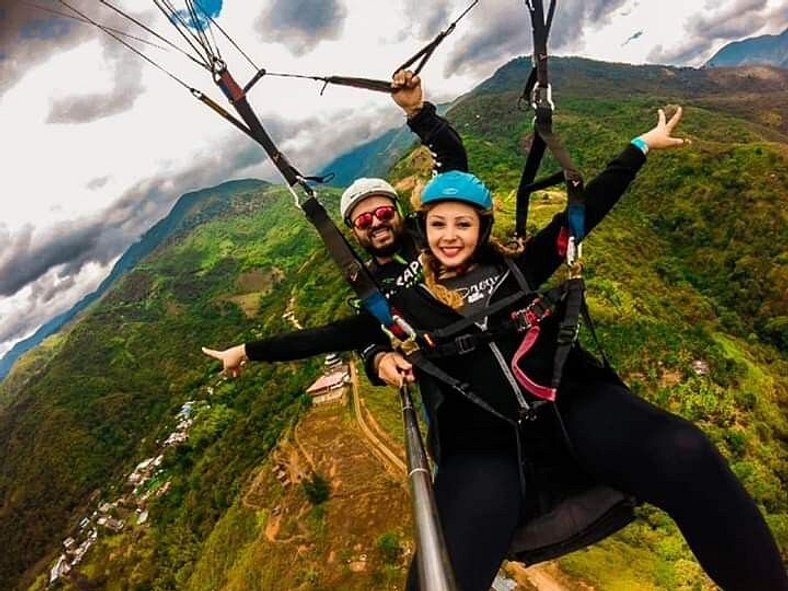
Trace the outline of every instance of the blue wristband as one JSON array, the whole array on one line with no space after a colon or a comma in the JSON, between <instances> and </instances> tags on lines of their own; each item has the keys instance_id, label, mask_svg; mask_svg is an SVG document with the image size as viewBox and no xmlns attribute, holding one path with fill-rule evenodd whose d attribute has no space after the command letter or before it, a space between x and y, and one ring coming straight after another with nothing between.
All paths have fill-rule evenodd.
<instances>
[{"instance_id":1,"label":"blue wristband","mask_svg":"<svg viewBox=\"0 0 788 591\"><path fill-rule=\"evenodd\" d=\"M630 143L639 149L644 155L648 155L649 148L646 142L641 138L643 137L639 136L633 139L632 139Z\"/></svg>"}]
</instances>

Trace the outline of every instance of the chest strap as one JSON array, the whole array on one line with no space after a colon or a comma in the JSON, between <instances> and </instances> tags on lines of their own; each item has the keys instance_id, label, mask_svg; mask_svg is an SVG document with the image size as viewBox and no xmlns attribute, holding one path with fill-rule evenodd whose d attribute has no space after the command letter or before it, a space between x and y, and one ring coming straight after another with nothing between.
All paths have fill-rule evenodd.
<instances>
[{"instance_id":1,"label":"chest strap","mask_svg":"<svg viewBox=\"0 0 788 591\"><path fill-rule=\"evenodd\" d=\"M524 308L511 312L508 318L495 327L482 331L465 333L443 341L435 341L433 346L424 352L430 358L448 357L467 354L484 345L497 339L524 333L537 326L546 318L555 314L556 310L565 296L565 286L561 285L535 298Z\"/></svg>"}]
</instances>

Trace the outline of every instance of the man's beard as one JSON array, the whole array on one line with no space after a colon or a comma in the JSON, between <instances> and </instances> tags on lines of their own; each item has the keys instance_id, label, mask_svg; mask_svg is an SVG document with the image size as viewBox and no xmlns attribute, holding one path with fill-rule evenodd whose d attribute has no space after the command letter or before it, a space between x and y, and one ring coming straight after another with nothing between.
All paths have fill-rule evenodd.
<instances>
[{"instance_id":1,"label":"man's beard","mask_svg":"<svg viewBox=\"0 0 788 591\"><path fill-rule=\"evenodd\" d=\"M371 237L367 235L362 238L357 236L358 241L364 250L374 257L389 258L398 252L401 246L401 236L402 228L401 224L392 224L383 226L391 232L392 238L391 242L383 246L373 246Z\"/></svg>"},{"instance_id":2,"label":"man's beard","mask_svg":"<svg viewBox=\"0 0 788 591\"><path fill-rule=\"evenodd\" d=\"M375 247L370 244L364 245L364 249L371 255L377 257L382 257L386 258L392 256L398 252L400 248L400 237L396 235L390 244L380 247Z\"/></svg>"}]
</instances>

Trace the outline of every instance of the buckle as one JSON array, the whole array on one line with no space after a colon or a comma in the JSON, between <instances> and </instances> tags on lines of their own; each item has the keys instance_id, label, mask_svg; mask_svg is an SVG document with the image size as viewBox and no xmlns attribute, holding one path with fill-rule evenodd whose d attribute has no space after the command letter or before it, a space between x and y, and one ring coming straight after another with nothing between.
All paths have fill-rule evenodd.
<instances>
[{"instance_id":1,"label":"buckle","mask_svg":"<svg viewBox=\"0 0 788 591\"><path fill-rule=\"evenodd\" d=\"M381 329L389 338L394 349L402 351L406 356L418 351L420 347L417 341L418 334L400 315L392 314L393 321L392 330L381 324ZM400 333L395 335L395 330Z\"/></svg>"},{"instance_id":2,"label":"buckle","mask_svg":"<svg viewBox=\"0 0 788 591\"><path fill-rule=\"evenodd\" d=\"M575 237L571 236L568 241L566 255L566 259L567 265L571 268L575 268L577 263L579 263L582 256L582 242L576 242Z\"/></svg>"},{"instance_id":3,"label":"buckle","mask_svg":"<svg viewBox=\"0 0 788 591\"><path fill-rule=\"evenodd\" d=\"M549 316L552 312L551 308L543 302L541 297L533 300L526 308L515 311L511 313L511 319L515 323L517 332L525 332L542 321L545 317Z\"/></svg>"},{"instance_id":4,"label":"buckle","mask_svg":"<svg viewBox=\"0 0 788 591\"><path fill-rule=\"evenodd\" d=\"M528 330L532 327L532 319L529 315L529 308L518 310L511 313L511 319L515 324L517 332L524 332Z\"/></svg>"},{"instance_id":5,"label":"buckle","mask_svg":"<svg viewBox=\"0 0 788 591\"><path fill-rule=\"evenodd\" d=\"M394 323L408 338L408 340L415 340L417 336L416 332L402 317L397 314L393 314L392 317Z\"/></svg>"},{"instance_id":6,"label":"buckle","mask_svg":"<svg viewBox=\"0 0 788 591\"><path fill-rule=\"evenodd\" d=\"M545 86L535 85L532 91L531 100L531 105L535 111L536 110L547 108L550 112L554 111L554 103L552 99L552 89L549 83Z\"/></svg>"},{"instance_id":7,"label":"buckle","mask_svg":"<svg viewBox=\"0 0 788 591\"><path fill-rule=\"evenodd\" d=\"M456 345L458 354L462 355L474 351L476 347L475 339L471 333L466 335L462 335L455 338L454 341Z\"/></svg>"}]
</instances>

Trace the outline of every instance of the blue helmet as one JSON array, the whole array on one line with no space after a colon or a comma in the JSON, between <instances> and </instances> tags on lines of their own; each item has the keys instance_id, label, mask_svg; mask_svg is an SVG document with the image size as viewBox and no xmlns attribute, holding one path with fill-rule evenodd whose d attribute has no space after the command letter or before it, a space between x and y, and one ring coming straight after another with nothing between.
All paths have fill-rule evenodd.
<instances>
[{"instance_id":1,"label":"blue helmet","mask_svg":"<svg viewBox=\"0 0 788 591\"><path fill-rule=\"evenodd\" d=\"M471 173L454 170L439 174L427 183L421 195L422 205L450 200L464 202L484 210L491 210L493 206L492 194L480 179Z\"/></svg>"}]
</instances>

